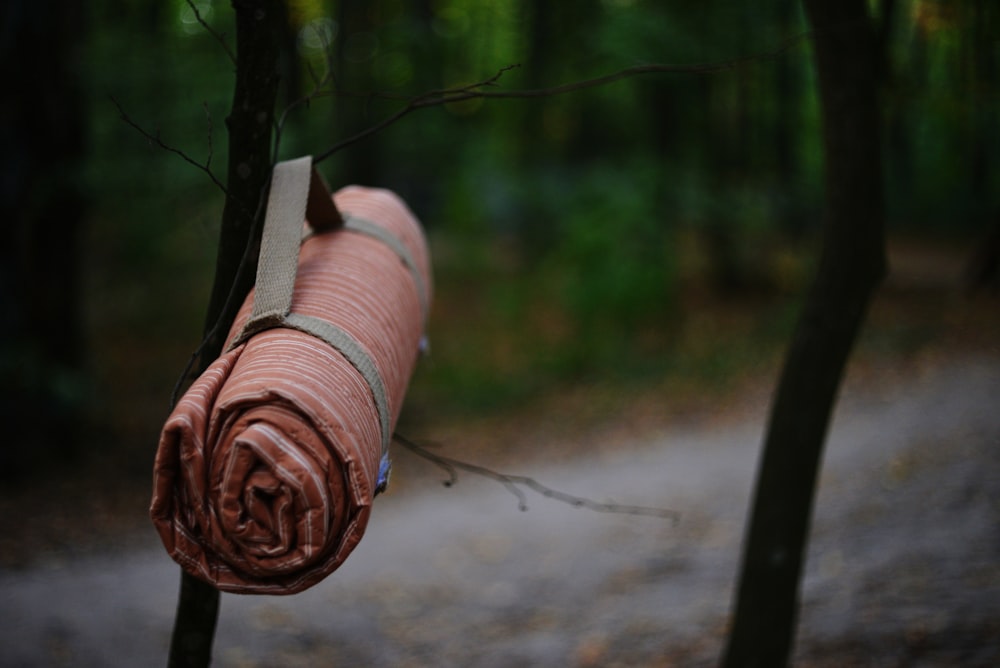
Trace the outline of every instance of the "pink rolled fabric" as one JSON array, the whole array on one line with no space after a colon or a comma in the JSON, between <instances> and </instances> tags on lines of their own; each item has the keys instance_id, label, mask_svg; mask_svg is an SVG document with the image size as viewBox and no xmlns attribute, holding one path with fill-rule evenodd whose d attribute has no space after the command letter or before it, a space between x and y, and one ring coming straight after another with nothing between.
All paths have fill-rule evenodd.
<instances>
[{"instance_id":1,"label":"pink rolled fabric","mask_svg":"<svg viewBox=\"0 0 1000 668\"><path fill-rule=\"evenodd\" d=\"M422 339L431 290L430 258L421 226L402 201L389 191L350 186L338 192L333 199L347 221L347 229L313 234L302 243L290 312L335 326L376 370L384 398L381 415L377 389L359 368L358 361L312 333L281 326L256 333L218 358L187 391L165 423L156 455L151 517L167 551L186 571L228 593L293 594L312 586L335 570L358 544L368 523L373 498L386 475L387 440L397 420ZM228 337L233 342L251 315L255 295L249 294Z\"/></svg>"}]
</instances>

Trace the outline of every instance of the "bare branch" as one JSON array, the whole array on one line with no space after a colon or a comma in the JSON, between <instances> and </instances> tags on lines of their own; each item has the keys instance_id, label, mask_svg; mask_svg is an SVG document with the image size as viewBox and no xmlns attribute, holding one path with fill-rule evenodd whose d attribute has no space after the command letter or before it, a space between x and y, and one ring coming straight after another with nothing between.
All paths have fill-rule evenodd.
<instances>
[{"instance_id":1,"label":"bare branch","mask_svg":"<svg viewBox=\"0 0 1000 668\"><path fill-rule=\"evenodd\" d=\"M327 55L325 72L322 76L318 77L311 64L307 62L307 68L313 83L313 89L307 94L292 102L281 112L275 125L274 154L273 159L275 163L279 158L280 146L284 128L290 113L300 107L309 107L313 100L330 94L334 91L324 91L325 87L334 81L334 70L332 62L331 49L325 34L316 28L317 37L323 44L323 53Z\"/></svg>"},{"instance_id":2,"label":"bare branch","mask_svg":"<svg viewBox=\"0 0 1000 668\"><path fill-rule=\"evenodd\" d=\"M228 190L213 172L211 166L214 155L214 125L207 103L203 103L207 124L207 134L208 154L204 163L199 162L191 157L184 151L166 143L161 137L159 131L155 134L149 132L132 119L114 96L108 96L117 108L122 120L142 135L151 144L175 154L208 175L215 185L228 197ZM228 324L218 320L208 329L199 345L193 353L176 381L171 395L170 404L171 409L175 406L186 386L196 374L196 369L201 365L197 364L205 351L220 335ZM253 246L247 246L239 264L241 274L252 263ZM267 188L263 188L251 219L257 220L266 203ZM226 309L231 308L237 300L243 298L242 293L234 288L225 299ZM249 212L250 207L243 207Z\"/></svg>"},{"instance_id":3,"label":"bare branch","mask_svg":"<svg viewBox=\"0 0 1000 668\"><path fill-rule=\"evenodd\" d=\"M609 74L547 88L503 91L486 89L495 88L503 74L520 66L516 64L506 66L487 79L474 83L446 89L429 91L407 99L404 106L381 121L337 143L315 157L318 162L385 129L416 110L477 99L528 99L557 96L602 86L638 76L653 74L709 75L732 70L751 64L775 59L802 43L813 35L813 31L807 31L790 38L771 51L710 63L680 64L643 64L625 68ZM372 97L380 97L384 99L400 99L396 96L380 94ZM344 96L348 94L335 93Z\"/></svg>"},{"instance_id":4,"label":"bare branch","mask_svg":"<svg viewBox=\"0 0 1000 668\"><path fill-rule=\"evenodd\" d=\"M379 132L392 125L415 110L427 107L437 106L479 97L485 97L485 92L479 89L489 86L494 86L504 73L520 66L514 63L503 68L491 77L483 81L454 88L428 91L409 99L403 107L378 123L346 139L339 142L315 157L316 164L343 149L357 143ZM379 97L390 100L392 96L381 94L365 94L368 99ZM350 94L337 93L346 96Z\"/></svg>"},{"instance_id":5,"label":"bare branch","mask_svg":"<svg viewBox=\"0 0 1000 668\"><path fill-rule=\"evenodd\" d=\"M228 190L210 169L214 154L213 141L213 122L207 103L203 104L208 126L207 138L208 144L208 155L204 163L199 163L183 151L164 142L158 131L154 136L129 117L120 103L113 95L109 97L118 109L122 120L136 130L152 144L177 155L207 174L219 189L228 196ZM175 383L170 401L171 409L175 406L187 384L193 379L195 369L201 365L197 364L205 351L220 335L228 324L218 320L208 329L199 345L193 353ZM241 273L251 266L253 247L248 245L240 261L238 273ZM225 299L225 307L230 310L235 304L236 300L244 298L242 293L234 287ZM257 220L266 203L266 189L262 191L252 218Z\"/></svg>"},{"instance_id":6,"label":"bare branch","mask_svg":"<svg viewBox=\"0 0 1000 668\"><path fill-rule=\"evenodd\" d=\"M679 513L673 510L633 505L597 502L588 498L572 495L552 488L530 477L502 473L474 464L435 453L397 433L393 437L395 441L417 455L438 466L448 474L448 478L442 483L449 488L458 482L458 472L463 471L491 479L503 485L518 501L518 506L521 511L528 510L527 497L522 488L526 488L544 497L556 500L572 506L597 512L654 517L669 520L676 525L680 519Z\"/></svg>"},{"instance_id":7,"label":"bare branch","mask_svg":"<svg viewBox=\"0 0 1000 668\"><path fill-rule=\"evenodd\" d=\"M223 193L227 193L226 187L218 178L211 169L212 151L212 126L210 114L208 118L208 141L209 151L207 159L204 163L199 162L191 157L184 151L166 143L161 137L159 131L154 135L142 127L129 116L119 101L113 95L109 95L110 100L116 106L123 121L137 131L153 145L179 156L183 160L204 172ZM209 114L206 105L206 114Z\"/></svg>"},{"instance_id":8,"label":"bare branch","mask_svg":"<svg viewBox=\"0 0 1000 668\"><path fill-rule=\"evenodd\" d=\"M197 21L221 46L229 58L232 64L236 66L237 61L234 53L226 42L223 35L214 30L204 19L192 0L186 0L187 5L192 11Z\"/></svg>"}]
</instances>

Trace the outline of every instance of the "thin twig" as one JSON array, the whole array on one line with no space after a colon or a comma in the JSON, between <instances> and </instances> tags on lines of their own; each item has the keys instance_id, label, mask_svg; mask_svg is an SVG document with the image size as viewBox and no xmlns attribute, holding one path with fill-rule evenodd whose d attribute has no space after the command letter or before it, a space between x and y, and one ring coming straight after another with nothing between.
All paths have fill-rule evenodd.
<instances>
[{"instance_id":1,"label":"thin twig","mask_svg":"<svg viewBox=\"0 0 1000 668\"><path fill-rule=\"evenodd\" d=\"M309 107L313 100L325 95L324 88L334 80L332 57L328 56L326 60L326 70L322 77L317 77L310 63L307 62L307 68L313 83L313 89L305 95L293 101L281 112L275 125L275 136L272 162L276 164L280 154L280 146L285 124L291 112L300 107ZM324 33L320 29L315 29L317 36L322 43L324 54L329 54L331 49Z\"/></svg>"},{"instance_id":2,"label":"thin twig","mask_svg":"<svg viewBox=\"0 0 1000 668\"><path fill-rule=\"evenodd\" d=\"M227 191L225 186L211 169L212 151L212 142L211 138L212 130L211 119L209 115L209 153L207 161L203 163L199 162L180 149L166 143L161 137L159 131L153 134L146 130L131 118L114 95L109 95L110 100L116 106L123 121L138 132L151 143L166 151L173 153L206 174L217 187L226 195Z\"/></svg>"},{"instance_id":3,"label":"thin twig","mask_svg":"<svg viewBox=\"0 0 1000 668\"><path fill-rule=\"evenodd\" d=\"M528 99L557 96L606 85L637 76L652 74L674 74L707 75L728 71L754 63L776 59L812 36L814 31L806 31L786 40L775 49L765 52L709 63L681 64L643 64L625 68L599 77L572 82L547 88L503 91L494 90L503 74L519 65L508 65L489 78L481 81L452 88L430 91L405 99L405 105L379 122L335 144L315 157L318 162L385 129L416 110L461 102L474 99ZM385 99L401 99L396 96L383 94L375 96Z\"/></svg>"},{"instance_id":4,"label":"thin twig","mask_svg":"<svg viewBox=\"0 0 1000 668\"><path fill-rule=\"evenodd\" d=\"M528 511L527 496L522 488L526 488L543 496L572 506L597 512L655 517L669 520L675 524L679 522L680 516L678 512L668 509L612 503L603 503L557 490L542 483L531 477L501 473L485 467L438 454L397 433L393 437L395 441L417 455L436 465L447 473L448 477L443 483L448 488L458 483L458 472L463 471L493 480L503 485L518 501L518 506L521 511Z\"/></svg>"},{"instance_id":5,"label":"thin twig","mask_svg":"<svg viewBox=\"0 0 1000 668\"><path fill-rule=\"evenodd\" d=\"M123 121L137 131L151 143L180 157L206 174L221 191L228 196L227 188L212 171L211 166L214 155L213 132L213 122L207 103L203 104L206 115L208 127L207 139L208 145L208 155L205 162L201 163L191 157L184 151L166 143L158 132L154 135L135 122L127 113L119 101L111 94L110 99L116 106ZM192 377L191 372L205 349L221 335L222 323L218 322L211 327L190 357L181 374L175 383L170 401L171 410L176 404L182 392ZM248 245L241 260L239 271L243 271L250 265L252 248ZM258 220L258 215L265 205L267 189L265 187L255 208L255 214L252 220ZM226 302L227 307L239 296L234 288L227 297Z\"/></svg>"},{"instance_id":6,"label":"thin twig","mask_svg":"<svg viewBox=\"0 0 1000 668\"><path fill-rule=\"evenodd\" d=\"M217 32L204 20L201 14L192 0L186 0L187 4L194 14L197 21L221 46L235 67L237 60L235 55L225 40L224 35Z\"/></svg>"}]
</instances>

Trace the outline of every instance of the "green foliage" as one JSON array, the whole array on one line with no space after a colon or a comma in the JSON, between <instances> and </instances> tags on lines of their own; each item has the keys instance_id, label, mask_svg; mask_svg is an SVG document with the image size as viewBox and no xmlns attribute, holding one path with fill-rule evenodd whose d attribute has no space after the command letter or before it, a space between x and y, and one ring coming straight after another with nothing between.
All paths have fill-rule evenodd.
<instances>
[{"instance_id":1,"label":"green foliage","mask_svg":"<svg viewBox=\"0 0 1000 668\"><path fill-rule=\"evenodd\" d=\"M656 176L660 173L653 165L632 163L616 169L608 166L593 167L575 177L575 187L570 191L546 196L549 220L556 231L557 240L550 252L541 259L540 271L555 288L556 303L563 304L585 348L618 347L617 340L645 325L662 321L673 312L674 252L670 242L670 234L676 223L667 212L656 210Z\"/></svg>"},{"instance_id":2,"label":"green foliage","mask_svg":"<svg viewBox=\"0 0 1000 668\"><path fill-rule=\"evenodd\" d=\"M721 266L741 289L764 285L781 250L810 237L821 219L822 149L811 52L797 3L781 0L758 3L655 3L648 0L590 0L574 4L454 0L423 3L289 0L289 53L282 106L293 106L282 129L281 157L322 150L388 117L416 94L488 79L511 65L490 90L540 88L598 76L640 63L703 63L784 50L732 70L705 75L648 75L569 95L526 99L484 100L421 110L321 165L334 187L360 179L397 190L421 217L434 240L439 301L435 359L425 379L479 407L499 398L527 397L545 383L618 369L641 370L668 356L698 304L683 298ZM121 275L142 283L163 272L185 272L187 295L207 293L221 194L202 171L154 145L122 121L107 95L115 95L132 121L202 164L212 155L211 168L224 182L227 114L233 67L216 37L207 33L184 0L152 3L89 2L92 30L84 66L91 97L87 180L97 200L94 237ZM973 229L1000 208L996 27L998 11L983 0L954 3L899 1L889 36L889 73L884 87L890 215L899 224ZM202 19L232 47L231 8L221 0L196 0ZM317 81L332 82L339 95L324 94L305 100Z\"/></svg>"}]
</instances>

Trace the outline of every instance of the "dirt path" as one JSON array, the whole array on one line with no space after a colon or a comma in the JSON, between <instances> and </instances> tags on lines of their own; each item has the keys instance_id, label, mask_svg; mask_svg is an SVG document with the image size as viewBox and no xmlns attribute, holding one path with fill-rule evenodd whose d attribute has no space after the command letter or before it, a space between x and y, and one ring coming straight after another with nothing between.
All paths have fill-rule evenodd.
<instances>
[{"instance_id":1,"label":"dirt path","mask_svg":"<svg viewBox=\"0 0 1000 668\"><path fill-rule=\"evenodd\" d=\"M491 481L465 477L452 489L438 485L439 471L408 465L428 480L379 499L366 538L340 571L312 590L291 598L224 597L213 665L225 667L294 666L712 666L721 648L763 419L758 423L668 432L620 452L523 471L559 489L599 499L671 508L683 513L679 526L658 519L591 513L537 497L529 498L530 512L518 512L516 500ZM1000 358L977 358L953 362L879 390L857 381L848 383L829 442L805 584L798 664L814 666L1000 666ZM150 532L123 553L47 560L26 570L0 571L0 666L164 666L179 573Z\"/></svg>"}]
</instances>

